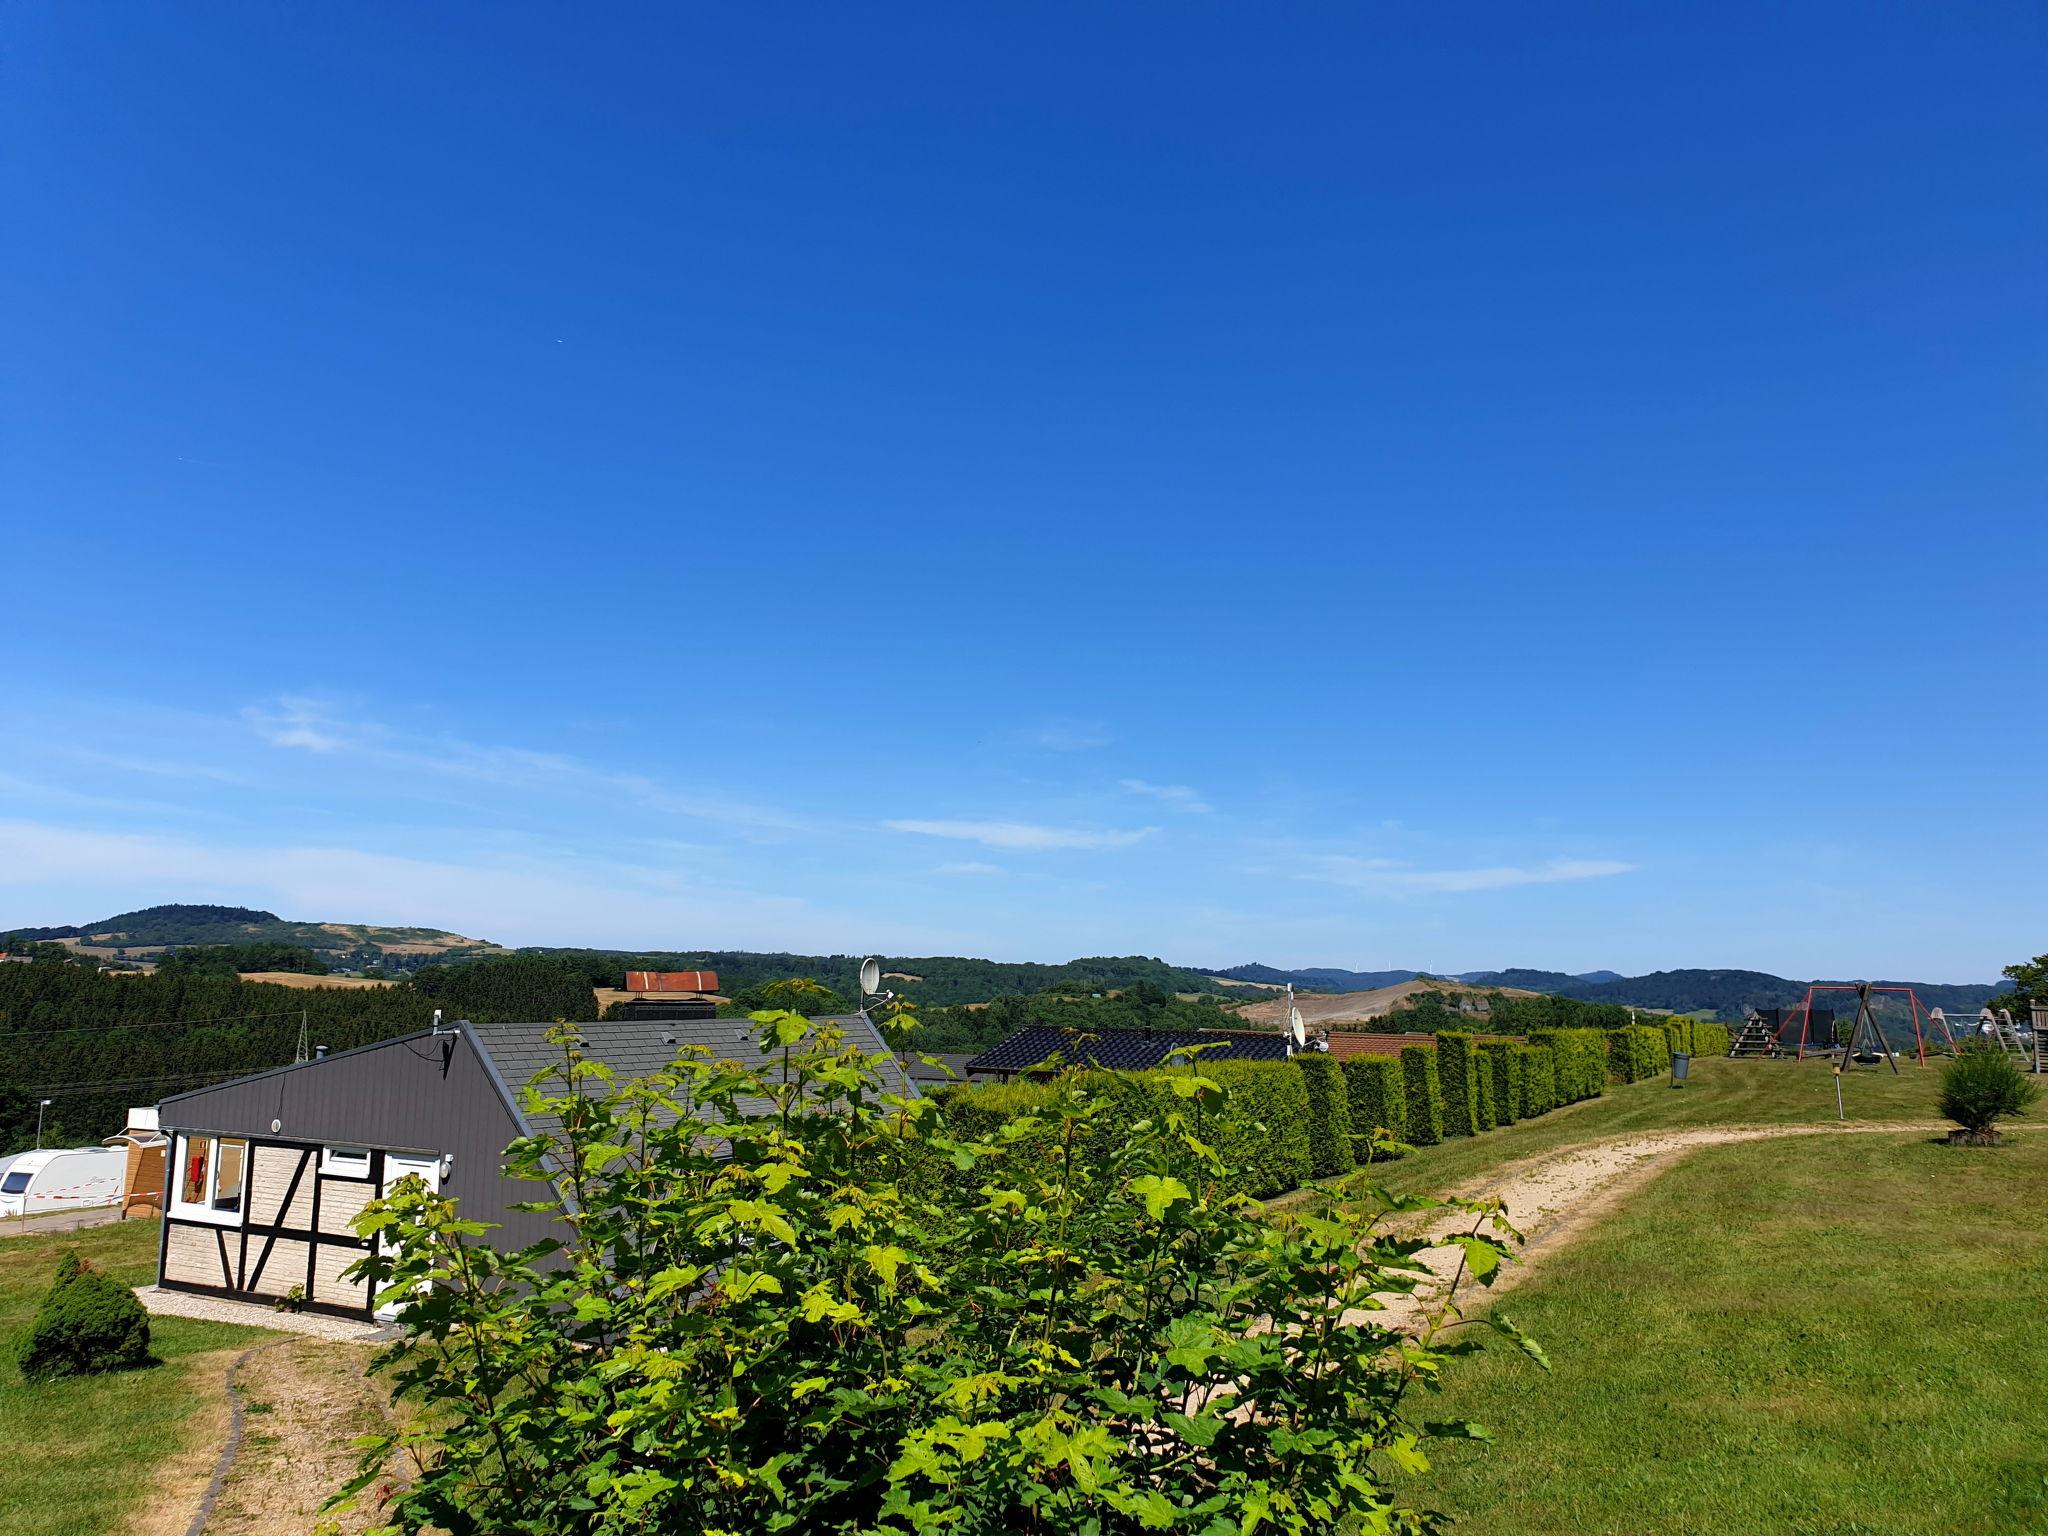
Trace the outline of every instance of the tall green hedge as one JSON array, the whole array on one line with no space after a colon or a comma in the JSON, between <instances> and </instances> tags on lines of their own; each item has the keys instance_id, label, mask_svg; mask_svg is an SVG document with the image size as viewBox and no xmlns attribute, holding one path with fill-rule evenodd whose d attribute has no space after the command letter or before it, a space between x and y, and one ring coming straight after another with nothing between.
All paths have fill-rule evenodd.
<instances>
[{"instance_id":1,"label":"tall green hedge","mask_svg":"<svg viewBox=\"0 0 2048 1536\"><path fill-rule=\"evenodd\" d=\"M1671 1031L1661 1024L1640 1024L1606 1032L1605 1040L1608 1072L1613 1078L1626 1083L1644 1080L1669 1068L1671 1053Z\"/></svg>"},{"instance_id":2,"label":"tall green hedge","mask_svg":"<svg viewBox=\"0 0 2048 1536\"><path fill-rule=\"evenodd\" d=\"M1479 1090L1472 1036L1467 1032L1445 1031L1437 1034L1437 1066L1444 1109L1444 1128L1446 1136L1465 1137L1478 1134L1481 1127L1477 1101Z\"/></svg>"},{"instance_id":3,"label":"tall green hedge","mask_svg":"<svg viewBox=\"0 0 2048 1536\"><path fill-rule=\"evenodd\" d=\"M1556 1053L1553 1047L1545 1045L1523 1045L1515 1048L1522 1065L1519 1113L1524 1118L1543 1114L1555 1107L1558 1101L1556 1074Z\"/></svg>"},{"instance_id":4,"label":"tall green hedge","mask_svg":"<svg viewBox=\"0 0 2048 1536\"><path fill-rule=\"evenodd\" d=\"M1104 1159L1133 1122L1170 1111L1185 1113L1196 1121L1195 1131L1233 1171L1226 1188L1260 1199L1307 1183L1314 1172L1306 1076L1292 1062L1220 1062L1205 1063L1199 1070L1225 1091L1222 1105L1210 1109L1175 1095L1167 1081L1187 1068L1137 1073L1098 1071L1081 1074L1087 1089L1108 1099L1115 1109L1094 1121L1091 1140L1080 1155ZM965 1087L946 1093L944 1109L951 1126L961 1133L1002 1143L1001 1127L1007 1122L1040 1113L1059 1092L1051 1082L1017 1081L1008 1084ZM1017 1158L1042 1160L1052 1155L1056 1139L1050 1125L1009 1143ZM1207 1177L1191 1158L1188 1169L1175 1171L1193 1186Z\"/></svg>"},{"instance_id":5,"label":"tall green hedge","mask_svg":"<svg viewBox=\"0 0 2048 1536\"><path fill-rule=\"evenodd\" d=\"M1445 1109L1439 1074L1436 1048L1420 1045L1406 1045L1400 1051L1405 1097L1406 1141L1417 1146L1441 1143L1445 1134Z\"/></svg>"},{"instance_id":6,"label":"tall green hedge","mask_svg":"<svg viewBox=\"0 0 2048 1536\"><path fill-rule=\"evenodd\" d=\"M1608 1072L1608 1051L1605 1032L1593 1029L1532 1030L1528 1036L1529 1044L1549 1047L1554 1052L1555 1104L1564 1104L1600 1096L1604 1090Z\"/></svg>"},{"instance_id":7,"label":"tall green hedge","mask_svg":"<svg viewBox=\"0 0 2048 1536\"><path fill-rule=\"evenodd\" d=\"M1481 1043L1482 1058L1491 1063L1490 1085L1493 1118L1497 1127L1513 1124L1521 1117L1522 1083L1522 1062L1516 1054L1517 1043L1509 1040L1489 1040Z\"/></svg>"},{"instance_id":8,"label":"tall green hedge","mask_svg":"<svg viewBox=\"0 0 2048 1536\"><path fill-rule=\"evenodd\" d=\"M1495 1065L1492 1056L1483 1050L1475 1050L1472 1054L1477 1080L1475 1106L1480 1132L1495 1130L1499 1123L1495 1106Z\"/></svg>"},{"instance_id":9,"label":"tall green hedge","mask_svg":"<svg viewBox=\"0 0 2048 1536\"><path fill-rule=\"evenodd\" d=\"M1358 1159L1364 1162L1369 1147L1366 1139L1375 1128L1386 1129L1396 1141L1406 1141L1405 1089L1401 1062L1393 1056L1374 1056L1349 1057L1341 1062L1356 1140L1354 1145Z\"/></svg>"},{"instance_id":10,"label":"tall green hedge","mask_svg":"<svg viewBox=\"0 0 2048 1536\"><path fill-rule=\"evenodd\" d=\"M1316 1178L1326 1177L1349 1171L1354 1165L1352 1142L1353 1134L1346 1083L1337 1061L1327 1053L1303 1052L1291 1058L1303 1079L1307 1102L1307 1129L1311 1164Z\"/></svg>"},{"instance_id":11,"label":"tall green hedge","mask_svg":"<svg viewBox=\"0 0 2048 1536\"><path fill-rule=\"evenodd\" d=\"M1690 1048L1694 1055L1728 1055L1732 1041L1729 1026L1719 1022L1703 1020L1695 1020L1692 1026Z\"/></svg>"}]
</instances>

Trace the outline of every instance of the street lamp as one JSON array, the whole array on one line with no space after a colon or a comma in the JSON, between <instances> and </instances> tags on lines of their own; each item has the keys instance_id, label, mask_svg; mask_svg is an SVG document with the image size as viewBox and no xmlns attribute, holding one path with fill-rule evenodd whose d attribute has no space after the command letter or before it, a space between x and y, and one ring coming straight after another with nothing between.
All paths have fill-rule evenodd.
<instances>
[{"instance_id":1,"label":"street lamp","mask_svg":"<svg viewBox=\"0 0 2048 1536\"><path fill-rule=\"evenodd\" d=\"M44 1113L54 1100L47 1098L42 1098L39 1103L35 1145L36 1150L40 1150L40 1143L43 1125Z\"/></svg>"}]
</instances>

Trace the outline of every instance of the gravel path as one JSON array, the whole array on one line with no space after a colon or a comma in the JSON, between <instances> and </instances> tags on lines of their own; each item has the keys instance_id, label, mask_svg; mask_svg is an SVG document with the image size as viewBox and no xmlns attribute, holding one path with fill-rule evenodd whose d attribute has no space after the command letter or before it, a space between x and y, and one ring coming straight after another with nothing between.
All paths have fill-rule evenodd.
<instances>
[{"instance_id":1,"label":"gravel path","mask_svg":"<svg viewBox=\"0 0 2048 1536\"><path fill-rule=\"evenodd\" d=\"M1712 1127L1638 1133L1579 1144L1497 1169L1461 1187L1456 1193L1469 1198L1501 1198L1508 1218L1526 1240L1516 1251L1517 1262L1503 1266L1486 1295L1495 1295L1527 1278L1542 1262L1614 1208L1629 1193L1697 1147L1803 1135L1911 1134L1950 1129L1942 1122L1853 1122L1844 1124ZM1399 1327L1410 1325L1439 1298L1464 1258L1460 1249L1438 1249L1418 1255L1416 1260L1437 1278L1412 1295L1387 1295L1380 1321ZM1473 1217L1454 1213L1425 1223L1418 1233L1438 1240L1472 1230ZM1346 1321L1364 1321L1369 1314L1353 1312ZM1470 1305L1473 1292L1462 1291Z\"/></svg>"},{"instance_id":2,"label":"gravel path","mask_svg":"<svg viewBox=\"0 0 2048 1536\"><path fill-rule=\"evenodd\" d=\"M315 1313L280 1312L263 1305L188 1293L167 1291L155 1286L139 1287L136 1293L145 1308L153 1314L185 1317L229 1323L344 1342L375 1341L390 1335L383 1326Z\"/></svg>"}]
</instances>

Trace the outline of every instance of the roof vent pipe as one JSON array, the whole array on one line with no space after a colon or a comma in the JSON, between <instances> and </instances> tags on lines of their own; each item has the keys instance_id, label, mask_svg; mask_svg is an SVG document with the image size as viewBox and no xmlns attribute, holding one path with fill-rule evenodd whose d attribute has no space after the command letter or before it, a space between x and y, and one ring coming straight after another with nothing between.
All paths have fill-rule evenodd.
<instances>
[{"instance_id":1,"label":"roof vent pipe","mask_svg":"<svg viewBox=\"0 0 2048 1536\"><path fill-rule=\"evenodd\" d=\"M325 1044L315 1046L314 1060L323 1060L328 1056L330 1047Z\"/></svg>"}]
</instances>

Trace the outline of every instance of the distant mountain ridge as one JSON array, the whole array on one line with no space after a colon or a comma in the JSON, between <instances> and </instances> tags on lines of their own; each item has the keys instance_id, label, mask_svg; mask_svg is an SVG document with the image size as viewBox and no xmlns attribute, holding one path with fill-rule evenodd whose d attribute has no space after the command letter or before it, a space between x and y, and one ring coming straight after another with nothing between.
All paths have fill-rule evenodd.
<instances>
[{"instance_id":1,"label":"distant mountain ridge","mask_svg":"<svg viewBox=\"0 0 2048 1536\"><path fill-rule=\"evenodd\" d=\"M1554 994L1591 1002L1604 1002L1681 1012L1711 1010L1723 1019L1738 1019L1748 1007L1790 1007L1804 999L1811 983L1745 969L1674 969L1629 978L1607 969L1578 974L1518 967L1492 971L1473 971L1448 978L1481 987L1502 987ZM1358 973L1322 968L1288 971L1248 964L1214 975L1325 990L1367 991L1421 974L1413 972ZM1973 1011L2006 988L2001 984L1955 984L1889 981L1877 984L1912 987L1924 1007ZM1315 978L1356 978L1366 984L1319 982ZM1840 1009L1840 994L1829 1005Z\"/></svg>"},{"instance_id":2,"label":"distant mountain ridge","mask_svg":"<svg viewBox=\"0 0 2048 1536\"><path fill-rule=\"evenodd\" d=\"M500 946L440 929L355 923L291 921L266 910L224 905L173 903L125 912L88 924L0 929L0 937L16 937L26 941L58 942L103 958L118 952L153 953L168 948L208 945L285 944L308 949L328 959L357 962L398 961L403 963L504 952Z\"/></svg>"}]
</instances>

